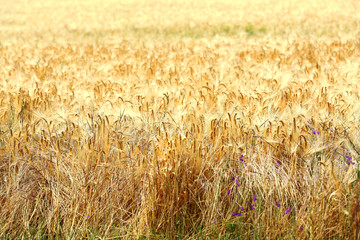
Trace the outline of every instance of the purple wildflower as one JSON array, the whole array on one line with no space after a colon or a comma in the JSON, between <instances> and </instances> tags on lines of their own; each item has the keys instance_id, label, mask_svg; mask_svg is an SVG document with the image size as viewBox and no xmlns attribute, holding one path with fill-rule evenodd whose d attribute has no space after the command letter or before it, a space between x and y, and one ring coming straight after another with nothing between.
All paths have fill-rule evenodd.
<instances>
[{"instance_id":1,"label":"purple wildflower","mask_svg":"<svg viewBox=\"0 0 360 240\"><path fill-rule=\"evenodd\" d=\"M258 200L257 199L257 195L254 196L254 201Z\"/></svg>"},{"instance_id":2,"label":"purple wildflower","mask_svg":"<svg viewBox=\"0 0 360 240\"><path fill-rule=\"evenodd\" d=\"M287 209L286 212L286 214L290 213L291 209Z\"/></svg>"},{"instance_id":3,"label":"purple wildflower","mask_svg":"<svg viewBox=\"0 0 360 240\"><path fill-rule=\"evenodd\" d=\"M244 211L245 210L242 206L241 209L241 211Z\"/></svg>"},{"instance_id":4,"label":"purple wildflower","mask_svg":"<svg viewBox=\"0 0 360 240\"><path fill-rule=\"evenodd\" d=\"M301 232L303 229L303 227L301 225L299 229L300 229Z\"/></svg>"},{"instance_id":5,"label":"purple wildflower","mask_svg":"<svg viewBox=\"0 0 360 240\"><path fill-rule=\"evenodd\" d=\"M241 216L241 213L237 213L237 216Z\"/></svg>"},{"instance_id":6,"label":"purple wildflower","mask_svg":"<svg viewBox=\"0 0 360 240\"><path fill-rule=\"evenodd\" d=\"M235 216L238 214L235 212L234 211L232 215Z\"/></svg>"}]
</instances>

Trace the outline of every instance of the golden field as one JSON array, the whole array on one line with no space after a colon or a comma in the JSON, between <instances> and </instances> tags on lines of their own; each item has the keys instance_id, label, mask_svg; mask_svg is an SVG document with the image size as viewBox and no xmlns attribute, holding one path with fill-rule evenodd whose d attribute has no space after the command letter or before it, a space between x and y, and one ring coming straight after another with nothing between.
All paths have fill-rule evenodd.
<instances>
[{"instance_id":1,"label":"golden field","mask_svg":"<svg viewBox=\"0 0 360 240\"><path fill-rule=\"evenodd\" d=\"M360 102L360 3L356 1L294 1L199 1L51 1L0 0L0 183L0 239L360 239Z\"/></svg>"}]
</instances>

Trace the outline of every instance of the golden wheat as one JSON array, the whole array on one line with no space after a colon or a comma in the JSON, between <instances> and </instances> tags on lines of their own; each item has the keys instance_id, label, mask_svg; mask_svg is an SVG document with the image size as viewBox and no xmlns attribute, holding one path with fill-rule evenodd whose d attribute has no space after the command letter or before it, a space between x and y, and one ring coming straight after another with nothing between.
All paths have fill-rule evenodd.
<instances>
[{"instance_id":1,"label":"golden wheat","mask_svg":"<svg viewBox=\"0 0 360 240\"><path fill-rule=\"evenodd\" d=\"M16 1L17 5L5 4L6 13L0 19L1 33L0 66L0 237L21 238L120 238L125 239L179 237L192 239L249 238L254 234L269 239L286 238L307 239L342 238L359 238L359 106L360 44L356 37L359 5L355 1L303 2L305 8L295 7L298 1L282 2L270 13L265 10L275 1L225 2L221 11L216 1L210 1L204 6L200 1L186 2L112 2L102 3L40 1L39 5L28 6L28 2ZM40 13L37 18L53 26L63 21L56 34L32 16L40 6L60 14ZM155 17L169 19L160 23ZM19 5L29 12L20 12ZM137 12L142 5L143 16ZM286 23L278 16L283 13ZM330 12L338 17L328 18ZM205 11L204 19L198 14Z\"/></svg>"}]
</instances>

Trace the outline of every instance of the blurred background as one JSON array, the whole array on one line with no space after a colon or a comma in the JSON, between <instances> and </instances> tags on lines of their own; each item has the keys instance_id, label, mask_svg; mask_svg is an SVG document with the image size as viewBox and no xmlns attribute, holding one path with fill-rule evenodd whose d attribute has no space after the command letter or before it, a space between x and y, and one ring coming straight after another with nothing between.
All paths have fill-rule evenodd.
<instances>
[{"instance_id":1,"label":"blurred background","mask_svg":"<svg viewBox=\"0 0 360 240\"><path fill-rule=\"evenodd\" d=\"M37 1L21 0L0 0L0 40L3 44L13 42L42 43L83 41L116 41L120 39L139 38L146 39L153 38L198 38L221 37L284 37L295 36L336 37L359 36L360 1L320 0L316 1L308 0L290 0L286 1L270 0L244 0L240 1L222 0L193 1L177 0L168 0L149 1L137 0L128 1L120 0L94 1L80 0L76 1L68 0L41 0Z\"/></svg>"}]
</instances>

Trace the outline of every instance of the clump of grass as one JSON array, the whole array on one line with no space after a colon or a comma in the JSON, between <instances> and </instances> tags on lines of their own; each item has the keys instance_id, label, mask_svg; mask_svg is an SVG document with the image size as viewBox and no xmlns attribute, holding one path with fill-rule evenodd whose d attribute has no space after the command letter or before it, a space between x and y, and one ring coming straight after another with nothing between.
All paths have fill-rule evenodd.
<instances>
[{"instance_id":1,"label":"clump of grass","mask_svg":"<svg viewBox=\"0 0 360 240\"><path fill-rule=\"evenodd\" d=\"M253 25L249 23L245 28L244 31L245 29L245 31L249 36L254 35L255 31L254 26Z\"/></svg>"}]
</instances>

